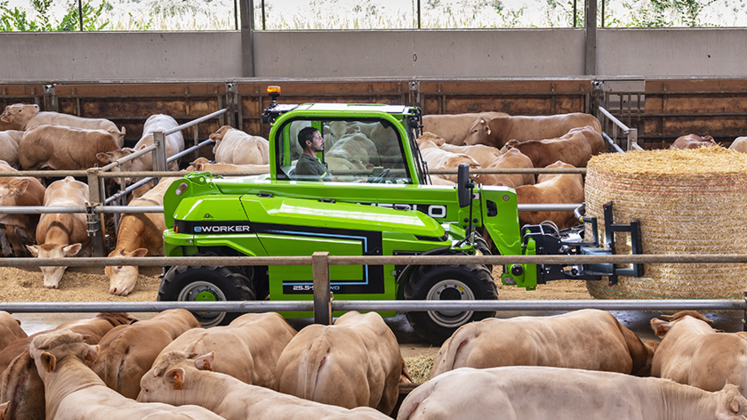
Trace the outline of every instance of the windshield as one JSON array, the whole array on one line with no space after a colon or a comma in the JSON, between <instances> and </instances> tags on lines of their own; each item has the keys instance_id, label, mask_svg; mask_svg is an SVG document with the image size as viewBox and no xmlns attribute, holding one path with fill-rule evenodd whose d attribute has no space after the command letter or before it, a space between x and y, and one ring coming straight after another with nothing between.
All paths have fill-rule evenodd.
<instances>
[{"instance_id":1,"label":"windshield","mask_svg":"<svg viewBox=\"0 0 747 420\"><path fill-rule=\"evenodd\" d=\"M352 182L373 181L386 183L411 184L412 180L408 170L399 133L389 121L374 119L331 119L318 121L298 119L286 123L278 133L276 148L277 180L291 180Z\"/></svg>"}]
</instances>

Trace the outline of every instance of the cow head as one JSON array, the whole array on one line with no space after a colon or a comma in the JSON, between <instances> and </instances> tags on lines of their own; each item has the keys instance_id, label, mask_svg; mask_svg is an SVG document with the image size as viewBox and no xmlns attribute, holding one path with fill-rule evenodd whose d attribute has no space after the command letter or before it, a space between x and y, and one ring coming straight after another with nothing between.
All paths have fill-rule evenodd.
<instances>
[{"instance_id":1,"label":"cow head","mask_svg":"<svg viewBox=\"0 0 747 420\"><path fill-rule=\"evenodd\" d=\"M96 154L96 157L102 164L107 165L132 154L136 151L131 148L121 148L123 149L107 152L100 152ZM147 169L140 158L135 158L112 168L110 172L118 172L122 171L127 172L152 170L152 167ZM130 185L134 179L128 177L124 179L125 185ZM147 145L143 145L138 148L141 149L147 147Z\"/></svg>"},{"instance_id":2,"label":"cow head","mask_svg":"<svg viewBox=\"0 0 747 420\"><path fill-rule=\"evenodd\" d=\"M29 345L29 353L36 363L38 373L43 381L48 374L56 371L57 367L62 360L69 357L74 357L85 363L85 359L95 359L98 350L98 346L87 345L84 341L84 336L74 332L66 328L62 328L48 333L39 335L33 338Z\"/></svg>"},{"instance_id":3,"label":"cow head","mask_svg":"<svg viewBox=\"0 0 747 420\"><path fill-rule=\"evenodd\" d=\"M0 117L0 121L12 124L16 126L20 129L24 129L28 121L37 115L39 111L39 106L35 104L13 104L7 106Z\"/></svg>"},{"instance_id":4,"label":"cow head","mask_svg":"<svg viewBox=\"0 0 747 420\"><path fill-rule=\"evenodd\" d=\"M468 131L467 137L463 140L465 145L473 145L480 144L493 145L490 139L490 137L493 133L490 127L489 119L481 117L472 123Z\"/></svg>"},{"instance_id":5,"label":"cow head","mask_svg":"<svg viewBox=\"0 0 747 420\"><path fill-rule=\"evenodd\" d=\"M439 148L445 144L445 139L444 139L433 133L429 132L425 132L420 136L418 137L417 141L418 145L421 149L425 148L434 147L439 147Z\"/></svg>"},{"instance_id":6,"label":"cow head","mask_svg":"<svg viewBox=\"0 0 747 420\"><path fill-rule=\"evenodd\" d=\"M215 145L212 151L215 153L219 147L221 141L230 130L234 130L234 128L225 124L224 126L220 127L216 132L209 135L209 139L214 141Z\"/></svg>"},{"instance_id":7,"label":"cow head","mask_svg":"<svg viewBox=\"0 0 747 420\"><path fill-rule=\"evenodd\" d=\"M721 391L718 391L719 396L717 397L720 403L716 405L716 409L715 418L719 420L744 420L747 416L747 399L742 395L738 386L736 385L727 383Z\"/></svg>"},{"instance_id":8,"label":"cow head","mask_svg":"<svg viewBox=\"0 0 747 420\"><path fill-rule=\"evenodd\" d=\"M127 296L133 289L138 278L139 271L137 266L107 266L104 271L110 281L110 288L109 293L116 295ZM144 248L139 248L132 251L126 251L122 249L116 249L109 254L109 257L145 257L149 251Z\"/></svg>"},{"instance_id":9,"label":"cow head","mask_svg":"<svg viewBox=\"0 0 747 420\"><path fill-rule=\"evenodd\" d=\"M196 371L206 370L211 371L215 355L214 351L198 357L194 354L189 354L182 351L172 351L159 356L153 365L152 369L143 376L140 382L141 391L137 398L138 402L151 402L155 401L178 405L184 404L184 399L189 400L184 391L195 388L195 384L190 382L196 379Z\"/></svg>"},{"instance_id":10,"label":"cow head","mask_svg":"<svg viewBox=\"0 0 747 420\"><path fill-rule=\"evenodd\" d=\"M6 178L7 182L0 181L0 206L14 206L17 199L25 194L29 185L29 180L21 178Z\"/></svg>"},{"instance_id":11,"label":"cow head","mask_svg":"<svg viewBox=\"0 0 747 420\"><path fill-rule=\"evenodd\" d=\"M204 157L201 157L190 163L190 166L185 170L188 172L198 171L199 172L204 171L206 168L210 163L208 159Z\"/></svg>"},{"instance_id":12,"label":"cow head","mask_svg":"<svg viewBox=\"0 0 747 420\"><path fill-rule=\"evenodd\" d=\"M62 258L75 256L81 250L82 244L77 243L72 245L44 244L36 246L27 245L28 249L34 257L43 258ZM51 289L57 289L60 281L67 266L48 266L46 267L40 267L44 277L44 287Z\"/></svg>"}]
</instances>

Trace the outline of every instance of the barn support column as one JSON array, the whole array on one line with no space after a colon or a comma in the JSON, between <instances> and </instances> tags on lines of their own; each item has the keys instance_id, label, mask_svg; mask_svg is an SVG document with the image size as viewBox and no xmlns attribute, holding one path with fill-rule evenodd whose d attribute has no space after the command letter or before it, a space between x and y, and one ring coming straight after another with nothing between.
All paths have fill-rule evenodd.
<instances>
[{"instance_id":1,"label":"barn support column","mask_svg":"<svg viewBox=\"0 0 747 420\"><path fill-rule=\"evenodd\" d=\"M241 49L242 71L242 77L255 77L254 66L254 51L253 46L254 18L254 0L240 0L241 34Z\"/></svg>"},{"instance_id":2,"label":"barn support column","mask_svg":"<svg viewBox=\"0 0 747 420\"><path fill-rule=\"evenodd\" d=\"M597 41L596 37L597 31L597 0L586 0L585 16L585 75L596 75L597 71L596 65L597 59L597 53L596 49Z\"/></svg>"}]
</instances>

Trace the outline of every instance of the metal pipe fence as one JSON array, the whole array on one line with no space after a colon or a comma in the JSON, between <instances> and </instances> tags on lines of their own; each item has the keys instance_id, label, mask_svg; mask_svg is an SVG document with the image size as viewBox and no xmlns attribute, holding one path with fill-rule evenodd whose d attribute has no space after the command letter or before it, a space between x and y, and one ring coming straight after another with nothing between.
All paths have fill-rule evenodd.
<instances>
[{"instance_id":1,"label":"metal pipe fence","mask_svg":"<svg viewBox=\"0 0 747 420\"><path fill-rule=\"evenodd\" d=\"M619 152L634 150L643 150L641 146L638 143L638 130L635 128L630 128L623 123L602 106L598 106L598 110L606 119L606 120L612 123L612 128L613 134L611 137L604 133L605 139ZM624 150L617 144L618 132L617 134L618 128L626 138L626 149ZM603 132L606 125L604 117L601 122L602 122Z\"/></svg>"}]
</instances>

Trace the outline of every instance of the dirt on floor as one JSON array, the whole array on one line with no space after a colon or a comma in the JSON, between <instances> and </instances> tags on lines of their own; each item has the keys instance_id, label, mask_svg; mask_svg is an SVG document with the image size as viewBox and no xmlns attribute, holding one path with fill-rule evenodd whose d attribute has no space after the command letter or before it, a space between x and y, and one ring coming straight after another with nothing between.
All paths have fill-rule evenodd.
<instances>
[{"instance_id":1,"label":"dirt on floor","mask_svg":"<svg viewBox=\"0 0 747 420\"><path fill-rule=\"evenodd\" d=\"M159 284L160 268L142 267L134 290L127 296L115 296L109 294L109 281L103 272L103 268L96 269L68 268L60 282L58 289L46 289L43 285L43 276L40 270L9 267L0 267L0 301L5 302L87 302L110 301L155 301ZM499 300L541 300L592 299L586 288L584 281L560 280L537 286L536 290L528 291L522 288L497 284ZM495 279L499 277L500 273L494 272Z\"/></svg>"},{"instance_id":2,"label":"dirt on floor","mask_svg":"<svg viewBox=\"0 0 747 420\"><path fill-rule=\"evenodd\" d=\"M147 271L149 275L140 274L133 291L127 296L117 296L109 294L109 280L103 272L103 268L97 269L98 273L74 269L67 269L56 290L44 288L42 271L36 270L29 270L11 267L0 267L0 302L102 302L106 301L117 302L155 301L160 281L158 277L158 271L154 273L152 269Z\"/></svg>"}]
</instances>

